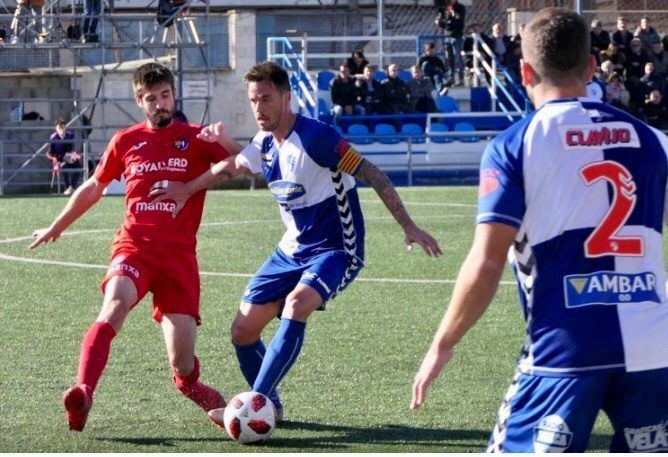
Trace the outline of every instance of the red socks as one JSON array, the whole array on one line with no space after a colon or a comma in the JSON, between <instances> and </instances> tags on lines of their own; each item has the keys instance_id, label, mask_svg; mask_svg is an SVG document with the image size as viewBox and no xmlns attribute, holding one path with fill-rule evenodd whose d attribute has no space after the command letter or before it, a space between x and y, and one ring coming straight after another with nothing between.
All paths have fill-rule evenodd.
<instances>
[{"instance_id":1,"label":"red socks","mask_svg":"<svg viewBox=\"0 0 668 457\"><path fill-rule=\"evenodd\" d=\"M77 379L77 384L86 384L94 391L107 363L112 340L117 335L114 329L110 324L102 322L95 322L90 327L81 344L79 364Z\"/></svg>"},{"instance_id":2,"label":"red socks","mask_svg":"<svg viewBox=\"0 0 668 457\"><path fill-rule=\"evenodd\" d=\"M199 406L206 411L224 407L226 404L222 395L217 390L198 381L200 374L200 364L198 358L195 356L194 370L188 375L183 377L175 373L172 376L173 383L180 393L194 402Z\"/></svg>"}]
</instances>

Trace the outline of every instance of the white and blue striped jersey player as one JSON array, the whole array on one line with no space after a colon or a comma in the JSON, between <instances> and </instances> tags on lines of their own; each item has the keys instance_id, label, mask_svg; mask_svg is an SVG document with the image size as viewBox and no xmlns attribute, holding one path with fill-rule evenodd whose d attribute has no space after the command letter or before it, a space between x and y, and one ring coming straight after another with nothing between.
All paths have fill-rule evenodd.
<instances>
[{"instance_id":1,"label":"white and blue striped jersey player","mask_svg":"<svg viewBox=\"0 0 668 457\"><path fill-rule=\"evenodd\" d=\"M286 230L275 251L256 272L243 294L242 301L253 304L263 304L285 298L298 283L304 283L314 288L322 298L323 304L345 288L357 275L363 265L364 253L364 223L355 181L353 176L362 161L361 156L331 127L312 119L297 115L293 130L279 146L271 133L260 131L239 156L236 161L256 174L263 173L272 194L278 203L280 214Z\"/></svg>"},{"instance_id":2,"label":"white and blue striped jersey player","mask_svg":"<svg viewBox=\"0 0 668 457\"><path fill-rule=\"evenodd\" d=\"M484 154L481 166L477 223L504 223L519 229L510 255L519 286L520 303L526 324L526 338L516 374L500 408L488 451L529 452L584 451L599 409L607 413L615 430L611 451L668 451L668 303L662 239L668 176L668 140L665 135L625 113L589 98L553 100L494 139Z\"/></svg>"}]
</instances>

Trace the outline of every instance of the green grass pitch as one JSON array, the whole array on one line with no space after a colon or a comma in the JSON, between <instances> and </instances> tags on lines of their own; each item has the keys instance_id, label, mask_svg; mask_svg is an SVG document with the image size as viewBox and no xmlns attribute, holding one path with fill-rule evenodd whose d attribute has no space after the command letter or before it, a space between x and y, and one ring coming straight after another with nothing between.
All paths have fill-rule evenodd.
<instances>
[{"instance_id":1,"label":"green grass pitch","mask_svg":"<svg viewBox=\"0 0 668 457\"><path fill-rule=\"evenodd\" d=\"M302 354L281 387L287 421L279 426L268 444L240 447L210 423L203 412L173 389L161 332L151 318L150 303L145 299L132 313L113 344L110 361L100 383L85 432L78 434L68 431L61 401L62 392L75 381L79 343L102 305L99 284L108 260L109 244L122 219L123 198L106 197L57 241L32 252L26 249L33 229L47 226L67 202L61 198L0 198L0 452L482 452L494 423L496 412L510 380L525 332L509 270L487 314L458 347L455 357L432 387L427 404L418 411L409 411L412 379L447 304L458 269L467 252L474 231L475 189L470 187L399 188L413 219L439 239L445 255L437 259L429 258L419 249L405 251L402 232L371 189L360 190L367 230L366 268L346 291L310 319ZM275 202L266 190L250 191L215 191L208 194L198 245L202 283L202 324L198 336L197 354L203 362L203 380L219 388L227 398L248 389L238 368L228 332L247 279L275 246L283 232ZM610 428L607 420L599 418L590 446L596 450L606 450ZM276 326L272 324L263 337L268 344Z\"/></svg>"}]
</instances>

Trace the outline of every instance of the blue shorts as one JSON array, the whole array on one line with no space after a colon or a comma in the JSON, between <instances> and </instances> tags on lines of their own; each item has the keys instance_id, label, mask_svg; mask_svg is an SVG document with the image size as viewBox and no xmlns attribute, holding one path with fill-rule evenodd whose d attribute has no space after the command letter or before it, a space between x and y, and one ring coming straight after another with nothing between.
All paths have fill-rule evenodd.
<instances>
[{"instance_id":1,"label":"blue shorts","mask_svg":"<svg viewBox=\"0 0 668 457\"><path fill-rule=\"evenodd\" d=\"M610 452L668 452L668 368L629 373L619 371L573 377L550 377L516 374L499 411L495 428L490 440L488 452L585 452L598 411L603 410L609 418L614 430Z\"/></svg>"},{"instance_id":2,"label":"blue shorts","mask_svg":"<svg viewBox=\"0 0 668 457\"><path fill-rule=\"evenodd\" d=\"M276 249L256 272L248 284L242 296L242 301L252 304L263 304L283 299L300 283L306 284L315 289L322 298L323 304L335 294L343 290L357 275L361 268L361 262L357 262L358 267L351 266L351 258L343 251L330 251L305 259L294 259L284 254L280 249Z\"/></svg>"}]
</instances>

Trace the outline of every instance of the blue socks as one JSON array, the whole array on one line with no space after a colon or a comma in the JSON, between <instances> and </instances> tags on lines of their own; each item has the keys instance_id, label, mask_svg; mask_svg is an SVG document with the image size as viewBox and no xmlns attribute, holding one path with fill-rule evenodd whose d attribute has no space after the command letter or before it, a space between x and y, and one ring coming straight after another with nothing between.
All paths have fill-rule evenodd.
<instances>
[{"instance_id":1,"label":"blue socks","mask_svg":"<svg viewBox=\"0 0 668 457\"><path fill-rule=\"evenodd\" d=\"M249 386L253 386L260 370L266 351L266 349L261 339L253 343L246 345L238 345L233 342L240 369ZM268 396L272 401L277 409L282 409L282 405L277 391L274 389Z\"/></svg>"},{"instance_id":2,"label":"blue socks","mask_svg":"<svg viewBox=\"0 0 668 457\"><path fill-rule=\"evenodd\" d=\"M300 352L305 334L306 323L288 319L282 318L281 323L265 354L260 368L253 385L253 391L259 392L271 397L270 393L275 393L276 387L287 373L296 360Z\"/></svg>"}]
</instances>

